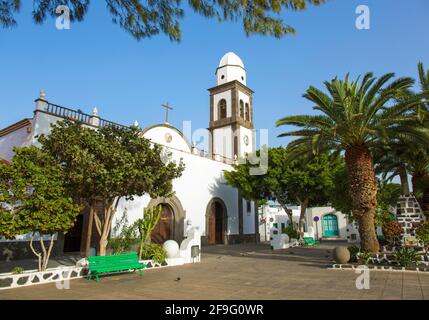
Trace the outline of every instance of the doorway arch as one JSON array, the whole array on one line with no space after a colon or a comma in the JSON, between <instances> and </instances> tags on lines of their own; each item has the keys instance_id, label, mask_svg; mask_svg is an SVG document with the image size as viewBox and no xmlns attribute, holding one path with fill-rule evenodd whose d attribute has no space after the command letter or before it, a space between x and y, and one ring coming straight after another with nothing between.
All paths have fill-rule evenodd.
<instances>
[{"instance_id":1,"label":"doorway arch","mask_svg":"<svg viewBox=\"0 0 429 320\"><path fill-rule=\"evenodd\" d=\"M327 214L322 217L322 224L323 236L326 237L335 237L339 236L338 223L338 219L336 215L334 214Z\"/></svg>"},{"instance_id":2,"label":"doorway arch","mask_svg":"<svg viewBox=\"0 0 429 320\"><path fill-rule=\"evenodd\" d=\"M175 217L172 209L169 204L159 204L162 208L160 220L156 226L153 230L151 234L151 242L162 245L165 241L170 240L174 234L175 222Z\"/></svg>"},{"instance_id":3,"label":"doorway arch","mask_svg":"<svg viewBox=\"0 0 429 320\"><path fill-rule=\"evenodd\" d=\"M228 219L227 210L226 206L224 202L221 198L216 197L216 198L211 199L207 206L206 213L206 232L207 242L209 245L220 244L227 244L227 231Z\"/></svg>"},{"instance_id":4,"label":"doorway arch","mask_svg":"<svg viewBox=\"0 0 429 320\"><path fill-rule=\"evenodd\" d=\"M161 197L157 198L150 201L147 208L151 208L160 205L163 207L160 220L157 226L154 230L155 234L153 232L153 241L156 243L163 242L159 244L161 244L168 240L174 240L180 245L184 238L184 221L186 217L186 212L183 208L181 203L179 199L175 195L169 198Z\"/></svg>"}]
</instances>

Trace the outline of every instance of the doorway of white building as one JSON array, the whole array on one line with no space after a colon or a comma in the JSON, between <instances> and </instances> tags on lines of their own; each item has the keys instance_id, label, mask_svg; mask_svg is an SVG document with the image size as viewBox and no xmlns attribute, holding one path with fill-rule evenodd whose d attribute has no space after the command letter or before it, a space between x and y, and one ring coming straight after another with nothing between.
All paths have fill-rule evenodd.
<instances>
[{"instance_id":1,"label":"doorway of white building","mask_svg":"<svg viewBox=\"0 0 429 320\"><path fill-rule=\"evenodd\" d=\"M160 219L157 225L151 234L151 242L158 244L162 244L166 241L172 239L174 232L175 220L174 213L171 207L167 204L162 204L162 211Z\"/></svg>"},{"instance_id":2,"label":"doorway of white building","mask_svg":"<svg viewBox=\"0 0 429 320\"><path fill-rule=\"evenodd\" d=\"M226 226L227 221L226 218L226 211L225 204L220 200L214 199L210 204L207 220L207 225L208 235L207 239L209 244L213 245L216 244L225 244Z\"/></svg>"},{"instance_id":3,"label":"doorway of white building","mask_svg":"<svg viewBox=\"0 0 429 320\"><path fill-rule=\"evenodd\" d=\"M338 237L339 235L338 222L337 216L334 214L327 214L322 217L322 223L323 237Z\"/></svg>"}]
</instances>

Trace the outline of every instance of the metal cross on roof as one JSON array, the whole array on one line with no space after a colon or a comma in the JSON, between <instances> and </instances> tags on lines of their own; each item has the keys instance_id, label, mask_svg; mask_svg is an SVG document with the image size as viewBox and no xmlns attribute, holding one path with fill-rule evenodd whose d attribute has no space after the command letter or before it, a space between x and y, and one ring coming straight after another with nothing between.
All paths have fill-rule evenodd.
<instances>
[{"instance_id":1,"label":"metal cross on roof","mask_svg":"<svg viewBox=\"0 0 429 320\"><path fill-rule=\"evenodd\" d=\"M166 115L165 124L168 124L168 116L169 110L173 110L174 109L170 106L168 102L166 104L162 104L162 108L163 106L166 110Z\"/></svg>"}]
</instances>

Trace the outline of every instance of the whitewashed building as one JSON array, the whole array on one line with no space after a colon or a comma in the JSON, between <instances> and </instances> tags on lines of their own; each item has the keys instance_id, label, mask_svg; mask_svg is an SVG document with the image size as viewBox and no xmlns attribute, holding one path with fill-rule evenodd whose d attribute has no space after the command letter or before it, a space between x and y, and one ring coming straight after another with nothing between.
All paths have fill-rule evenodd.
<instances>
[{"instance_id":1,"label":"whitewashed building","mask_svg":"<svg viewBox=\"0 0 429 320\"><path fill-rule=\"evenodd\" d=\"M273 227L279 230L282 230L287 227L290 223L290 219L286 213L280 205L272 204L261 206L259 208L259 228L260 240L261 242L270 241L270 231ZM292 214L294 222L296 223L299 221L300 213L300 206L288 206L288 209L292 210Z\"/></svg>"},{"instance_id":2,"label":"whitewashed building","mask_svg":"<svg viewBox=\"0 0 429 320\"><path fill-rule=\"evenodd\" d=\"M351 226L348 222L345 215L331 207L317 207L307 208L305 218L304 231L310 236L317 239L349 240L351 236L354 240L356 235L350 230ZM281 230L290 224L289 218L285 211L278 205L271 204L269 205L261 206L259 209L259 227L260 241L269 241L271 228L275 228ZM288 206L288 209L292 210L292 215L295 225L299 223L301 208L300 206Z\"/></svg>"},{"instance_id":3,"label":"whitewashed building","mask_svg":"<svg viewBox=\"0 0 429 320\"><path fill-rule=\"evenodd\" d=\"M223 176L223 170L233 170L231 165L236 159L256 150L253 122L252 90L247 85L247 77L244 65L238 56L230 52L223 56L216 70L216 85L208 90L210 101L207 111L209 116L208 141L208 150L204 151L196 149L180 130L165 122L142 129L142 135L154 143L162 145L170 151L174 161L184 160L185 168L182 176L173 182L175 195L170 198L152 199L148 196L138 197L131 201L122 201L115 218L119 218L126 209L130 222L142 216L144 208L160 204L164 206L161 221L152 235L152 240L161 243L169 239L174 239L180 243L183 239L187 228L191 226L198 227L201 234L203 244L229 244L241 242L259 242L258 227L258 219L254 202L248 201L241 197L238 190L227 185ZM13 147L29 146L37 143L36 136L43 133L49 134L51 124L66 119L78 120L95 129L102 126L119 124L101 118L96 109L90 114L51 103L42 91L36 103L33 117L25 119L0 130L0 160L9 162L13 156ZM87 215L84 211L78 218L76 225L64 238L60 235L56 245L57 253L83 251L86 246ZM22 247L18 244L1 238L0 243L0 261L2 257L2 247ZM92 239L90 247L97 247L97 239ZM92 234L98 234L94 228Z\"/></svg>"}]
</instances>

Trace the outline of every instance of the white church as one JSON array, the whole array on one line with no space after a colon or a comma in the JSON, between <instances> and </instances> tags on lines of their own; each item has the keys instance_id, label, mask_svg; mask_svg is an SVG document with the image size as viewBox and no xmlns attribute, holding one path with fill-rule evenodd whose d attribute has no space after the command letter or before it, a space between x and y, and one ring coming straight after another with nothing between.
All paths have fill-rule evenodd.
<instances>
[{"instance_id":1,"label":"white church","mask_svg":"<svg viewBox=\"0 0 429 320\"><path fill-rule=\"evenodd\" d=\"M207 131L208 143L208 153L197 149L194 143L190 142L180 130L170 125L167 118L165 123L157 124L142 129L142 135L154 143L162 145L171 152L172 159L178 161L182 158L186 168L180 178L173 181L175 195L170 198L162 198L152 199L148 196L138 197L131 201L122 201L116 214L116 220L126 211L130 222L142 216L144 208L162 204L163 210L160 222L152 234L152 241L159 243L172 239L180 243L184 238L186 230L190 227L197 227L202 236L202 244L229 244L259 241L258 216L255 203L242 198L238 190L227 185L223 175L224 170L233 171L231 164L238 159L255 150L256 144L253 116L252 91L247 85L246 71L243 62L236 54L229 52L223 56L216 70L216 85L209 89L210 113L209 126ZM37 99L33 117L27 118L0 130L0 161L9 162L13 157L13 148L38 144L36 136L49 133L51 124L66 119L78 120L95 129L102 126L119 124L101 118L95 108L91 115L50 102L43 91ZM87 212L82 212L72 230L64 236L59 234L56 244L56 253L61 254L65 252L85 252L88 220ZM19 258L21 249L27 247L25 234L12 241L0 238L0 261L5 259L5 252L11 254L7 248L13 248L14 258ZM98 232L94 229L90 246L96 249L98 242L96 238Z\"/></svg>"}]
</instances>

